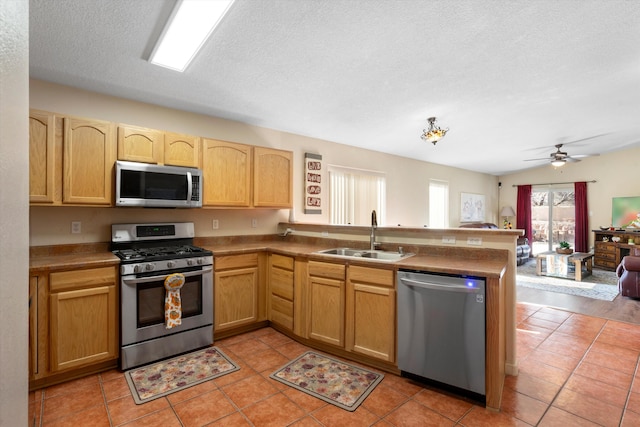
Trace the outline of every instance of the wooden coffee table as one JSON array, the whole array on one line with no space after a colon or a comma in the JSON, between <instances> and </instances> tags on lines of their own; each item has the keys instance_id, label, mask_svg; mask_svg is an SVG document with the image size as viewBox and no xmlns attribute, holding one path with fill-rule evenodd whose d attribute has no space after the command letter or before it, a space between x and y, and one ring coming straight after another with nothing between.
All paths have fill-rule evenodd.
<instances>
[{"instance_id":1,"label":"wooden coffee table","mask_svg":"<svg viewBox=\"0 0 640 427\"><path fill-rule=\"evenodd\" d=\"M580 282L585 277L592 274L593 253L584 253L576 252L569 255L559 254L554 251L539 253L536 257L536 271L537 275L551 276L572 279ZM573 265L573 269L570 268L571 262Z\"/></svg>"}]
</instances>

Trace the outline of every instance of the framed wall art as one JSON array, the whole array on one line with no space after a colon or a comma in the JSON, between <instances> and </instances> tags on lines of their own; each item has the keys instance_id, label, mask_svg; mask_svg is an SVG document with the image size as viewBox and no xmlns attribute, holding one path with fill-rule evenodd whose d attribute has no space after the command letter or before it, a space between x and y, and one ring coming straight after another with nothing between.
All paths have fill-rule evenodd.
<instances>
[{"instance_id":1,"label":"framed wall art","mask_svg":"<svg viewBox=\"0 0 640 427\"><path fill-rule=\"evenodd\" d=\"M322 214L322 155L310 153L305 153L305 177L304 186L305 190L304 213L307 214Z\"/></svg>"},{"instance_id":2,"label":"framed wall art","mask_svg":"<svg viewBox=\"0 0 640 427\"><path fill-rule=\"evenodd\" d=\"M461 193L461 203L460 207L461 211L460 222L485 222L485 196L480 194L466 193Z\"/></svg>"}]
</instances>

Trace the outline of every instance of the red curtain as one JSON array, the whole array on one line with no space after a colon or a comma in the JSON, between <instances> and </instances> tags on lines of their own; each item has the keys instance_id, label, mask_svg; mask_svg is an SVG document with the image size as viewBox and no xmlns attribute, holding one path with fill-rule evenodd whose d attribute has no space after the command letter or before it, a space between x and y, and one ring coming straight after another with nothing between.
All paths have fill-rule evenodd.
<instances>
[{"instance_id":1,"label":"red curtain","mask_svg":"<svg viewBox=\"0 0 640 427\"><path fill-rule=\"evenodd\" d=\"M532 185L519 185L517 191L516 229L521 229L525 231L525 236L529 241L529 245L531 246L533 242L533 238L531 216L531 199Z\"/></svg>"},{"instance_id":2,"label":"red curtain","mask_svg":"<svg viewBox=\"0 0 640 427\"><path fill-rule=\"evenodd\" d=\"M575 240L574 244L576 252L588 252L589 229L588 224L587 190L587 182L574 182L575 189Z\"/></svg>"}]
</instances>

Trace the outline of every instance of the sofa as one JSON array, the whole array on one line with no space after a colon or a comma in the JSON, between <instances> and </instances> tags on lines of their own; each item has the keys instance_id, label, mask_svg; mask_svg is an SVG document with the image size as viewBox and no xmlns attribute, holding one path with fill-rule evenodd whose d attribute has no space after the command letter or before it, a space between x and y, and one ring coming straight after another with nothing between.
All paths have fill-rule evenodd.
<instances>
[{"instance_id":1,"label":"sofa","mask_svg":"<svg viewBox=\"0 0 640 427\"><path fill-rule=\"evenodd\" d=\"M632 298L640 298L640 248L632 248L629 255L624 257L623 258L617 267L616 272L618 279L618 285L621 295Z\"/></svg>"},{"instance_id":2,"label":"sofa","mask_svg":"<svg viewBox=\"0 0 640 427\"><path fill-rule=\"evenodd\" d=\"M530 257L531 252L531 248L529 245L528 238L524 237L517 238L516 255L516 259L517 265L521 265L527 262ZM497 225L491 223L487 223L476 222L472 223L468 223L462 224L458 228L470 228L493 229L498 229Z\"/></svg>"}]
</instances>

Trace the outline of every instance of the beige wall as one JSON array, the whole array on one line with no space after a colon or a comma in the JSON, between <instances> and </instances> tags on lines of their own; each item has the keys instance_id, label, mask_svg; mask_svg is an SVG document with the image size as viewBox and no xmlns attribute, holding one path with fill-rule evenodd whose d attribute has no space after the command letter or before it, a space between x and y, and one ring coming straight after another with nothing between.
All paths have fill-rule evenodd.
<instances>
[{"instance_id":1,"label":"beige wall","mask_svg":"<svg viewBox=\"0 0 640 427\"><path fill-rule=\"evenodd\" d=\"M637 175L628 172L640 170L640 147L593 157L586 158L577 163L569 163L560 168L554 168L550 165L546 165L525 171L500 177L502 184L500 192L500 207L511 205L516 211L517 189L514 185L585 181L598 181L587 185L587 194L589 210L589 224L590 230L611 224L611 202L613 197L619 197L640 196L640 184L637 179ZM590 239L590 248L594 245L592 233Z\"/></svg>"},{"instance_id":2,"label":"beige wall","mask_svg":"<svg viewBox=\"0 0 640 427\"><path fill-rule=\"evenodd\" d=\"M0 269L2 276L0 283L0 310L3 326L0 330L0 426L28 426L28 301L29 297L28 280L28 182L29 178L28 121L28 1L0 1L0 113Z\"/></svg>"},{"instance_id":3,"label":"beige wall","mask_svg":"<svg viewBox=\"0 0 640 427\"><path fill-rule=\"evenodd\" d=\"M321 215L303 215L303 169L305 152L322 154L324 165L331 164L385 172L387 181L387 216L384 225L423 226L428 224L428 179L448 180L450 187L450 223L453 228L459 224L460 192L485 194L487 222L497 222L498 189L497 177L390 155L297 135L247 125L237 122L170 109L84 91L36 80L30 80L30 107L60 113L129 124L255 145L290 150L294 152L294 207L296 220L300 222L328 223L327 198ZM52 208L36 207L31 209L31 228L30 241L32 246L66 243L110 241L110 224L120 222L195 221L197 236L276 233L276 224L289 218L289 210L231 210L227 209L177 210L155 210L112 208ZM82 221L82 234L70 234L70 221ZM212 230L212 219L219 219L220 229ZM251 228L251 221L258 218L258 228Z\"/></svg>"}]
</instances>

